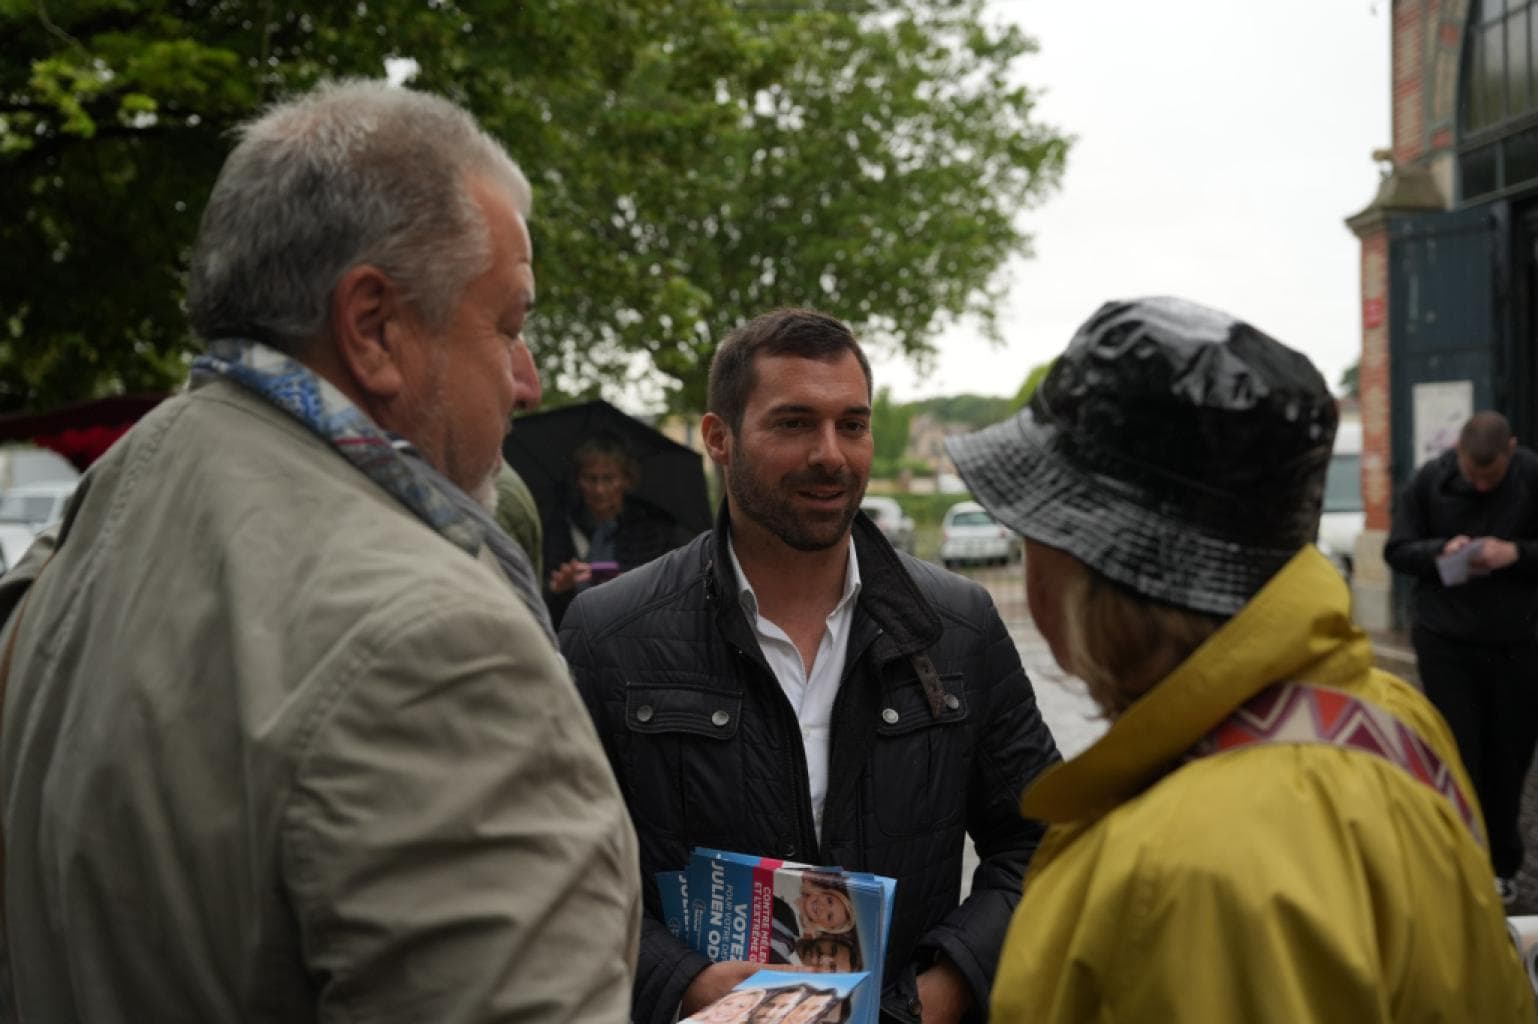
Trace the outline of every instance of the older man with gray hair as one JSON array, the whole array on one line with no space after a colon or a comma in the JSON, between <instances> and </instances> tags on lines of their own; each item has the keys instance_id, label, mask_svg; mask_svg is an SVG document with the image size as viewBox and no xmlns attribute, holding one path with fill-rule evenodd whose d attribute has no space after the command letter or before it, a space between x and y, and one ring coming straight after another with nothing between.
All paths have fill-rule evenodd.
<instances>
[{"instance_id":1,"label":"older man with gray hair","mask_svg":"<svg viewBox=\"0 0 1538 1024\"><path fill-rule=\"evenodd\" d=\"M160 406L87 473L48 562L35 558L0 584L5 945L3 1015L38 1021L377 1021L626 1020L640 904L635 839L609 766L541 619L516 588L518 568L493 558L494 527L467 498L496 472L509 414L539 388L521 332L534 298L527 180L498 144L449 101L376 82L326 84L246 125L213 190L193 256L189 305L193 327L206 342L187 393Z\"/></svg>"}]
</instances>

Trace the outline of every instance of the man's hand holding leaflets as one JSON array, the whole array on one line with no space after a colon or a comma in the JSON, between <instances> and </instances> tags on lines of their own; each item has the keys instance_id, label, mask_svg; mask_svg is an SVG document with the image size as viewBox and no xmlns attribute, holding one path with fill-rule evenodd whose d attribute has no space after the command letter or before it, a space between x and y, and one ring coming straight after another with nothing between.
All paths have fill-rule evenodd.
<instances>
[{"instance_id":1,"label":"man's hand holding leaflets","mask_svg":"<svg viewBox=\"0 0 1538 1024\"><path fill-rule=\"evenodd\" d=\"M1494 537L1472 538L1464 534L1452 538L1444 546L1436 562L1439 577L1444 586L1456 586L1511 565L1518 559L1519 550L1514 543Z\"/></svg>"},{"instance_id":2,"label":"man's hand holding leaflets","mask_svg":"<svg viewBox=\"0 0 1538 1024\"><path fill-rule=\"evenodd\" d=\"M680 1011L702 1021L728 1001L734 1007L749 989L781 988L781 1002L764 1001L730 1019L762 1024L810 1024L815 1020L876 1024L880 1009L881 979L896 883L889 878L716 850L696 849L685 871L658 874L666 923L677 937L714 961L692 984ZM821 987L838 986L839 998L829 999L819 986L784 979L822 977ZM780 966L779 981L767 987L761 972L764 965ZM792 988L801 994L791 1001Z\"/></svg>"}]
</instances>

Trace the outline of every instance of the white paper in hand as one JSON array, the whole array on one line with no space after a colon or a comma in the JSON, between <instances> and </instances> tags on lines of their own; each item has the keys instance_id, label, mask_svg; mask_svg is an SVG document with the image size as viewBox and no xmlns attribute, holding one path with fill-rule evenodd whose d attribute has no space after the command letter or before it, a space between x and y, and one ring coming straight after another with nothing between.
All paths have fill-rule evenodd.
<instances>
[{"instance_id":1,"label":"white paper in hand","mask_svg":"<svg viewBox=\"0 0 1538 1024\"><path fill-rule=\"evenodd\" d=\"M1483 546L1483 540L1476 540L1470 542L1453 554L1437 557L1436 564L1443 586L1454 586L1466 583L1474 573L1471 569L1471 563Z\"/></svg>"}]
</instances>

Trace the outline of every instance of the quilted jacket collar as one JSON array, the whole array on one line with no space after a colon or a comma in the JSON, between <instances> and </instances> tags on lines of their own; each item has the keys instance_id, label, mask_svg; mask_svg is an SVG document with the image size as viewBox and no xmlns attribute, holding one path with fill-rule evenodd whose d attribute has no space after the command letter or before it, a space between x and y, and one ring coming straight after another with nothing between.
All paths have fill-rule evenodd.
<instances>
[{"instance_id":1,"label":"quilted jacket collar","mask_svg":"<svg viewBox=\"0 0 1538 1024\"><path fill-rule=\"evenodd\" d=\"M940 640L943 628L938 615L879 528L862 514L856 516L852 527L861 585L852 640L862 633L862 619L874 624L880 635L876 650L881 660L914 655L926 650ZM704 547L707 559L705 570L715 594L719 624L724 635L751 638L751 630L735 597L738 588L726 542L731 525L727 501L721 500L712 542Z\"/></svg>"}]
</instances>

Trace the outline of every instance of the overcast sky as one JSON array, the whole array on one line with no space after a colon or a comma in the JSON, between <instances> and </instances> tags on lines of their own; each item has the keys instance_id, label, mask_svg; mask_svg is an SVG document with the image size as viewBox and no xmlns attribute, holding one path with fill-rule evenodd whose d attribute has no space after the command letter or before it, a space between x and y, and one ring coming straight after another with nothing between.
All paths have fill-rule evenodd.
<instances>
[{"instance_id":1,"label":"overcast sky","mask_svg":"<svg viewBox=\"0 0 1538 1024\"><path fill-rule=\"evenodd\" d=\"M1106 298L1173 293L1230 311L1311 356L1333 387L1360 350L1358 242L1342 222L1370 202L1379 178L1370 152L1390 143L1389 0L1292 0L1284 4L1207 0L1085 2L1081 0L993 0L994 13L1017 22L1040 42L1040 53L1023 61L1024 79L1042 89L1040 116L1077 137L1061 190L1024 218L1035 239L1035 258L1012 265L1010 298L1002 312L1006 345L996 349L968 329L946 335L934 372L919 378L902 358L877 359L876 378L902 400L954 393L1013 394L1030 367L1060 352L1076 328Z\"/></svg>"}]
</instances>

